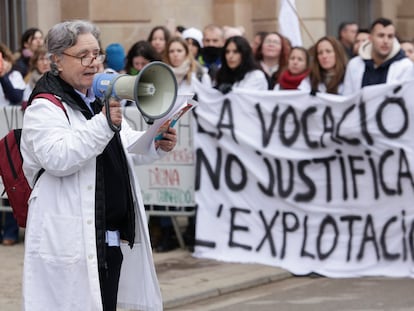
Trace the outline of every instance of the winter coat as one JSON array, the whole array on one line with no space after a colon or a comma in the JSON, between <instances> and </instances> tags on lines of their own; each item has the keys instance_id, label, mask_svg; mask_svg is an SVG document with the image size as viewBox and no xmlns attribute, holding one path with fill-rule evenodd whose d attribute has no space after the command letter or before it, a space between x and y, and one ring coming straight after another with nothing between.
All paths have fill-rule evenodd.
<instances>
[{"instance_id":1,"label":"winter coat","mask_svg":"<svg viewBox=\"0 0 414 311\"><path fill-rule=\"evenodd\" d=\"M81 112L64 102L68 117L63 110L45 99L35 99L25 112L21 147L24 160L24 172L33 189L29 202L29 211L25 239L25 248L23 282L23 310L34 311L40 310L79 311L102 310L98 265L95 223L95 199L96 157L101 154L115 133L108 126L106 118L101 112L87 121ZM130 155L125 147L135 142L142 133L133 130L123 121L120 135L128 163L135 210L135 242L132 249L125 243L121 243L123 259L118 296L118 307L136 310L162 311L162 301L153 261L144 207L138 181L134 173L133 162L148 163L160 157L154 147L145 155ZM35 183L36 177L42 167L46 170Z\"/></svg>"}]
</instances>

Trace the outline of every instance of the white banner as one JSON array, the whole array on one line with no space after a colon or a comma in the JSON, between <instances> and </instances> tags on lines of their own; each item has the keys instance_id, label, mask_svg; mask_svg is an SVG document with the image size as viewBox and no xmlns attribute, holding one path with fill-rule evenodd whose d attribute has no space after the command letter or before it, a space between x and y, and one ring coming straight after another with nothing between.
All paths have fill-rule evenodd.
<instances>
[{"instance_id":1,"label":"white banner","mask_svg":"<svg viewBox=\"0 0 414 311\"><path fill-rule=\"evenodd\" d=\"M195 111L197 115L196 133L194 138L196 157L197 246L194 253L197 257L248 263L252 262L282 267L296 274L318 273L331 277L350 277L375 275L413 277L414 245L414 199L413 114L414 82L400 86L383 85L368 87L352 98L323 94L312 96L300 91L261 92L236 90L224 96L213 90L205 90L197 84L199 104Z\"/></svg>"},{"instance_id":2,"label":"white banner","mask_svg":"<svg viewBox=\"0 0 414 311\"><path fill-rule=\"evenodd\" d=\"M236 90L224 96L212 89L205 89L195 82L199 99L194 128L195 156L191 148L191 121L185 118L178 123L179 144L163 164L157 163L152 166L138 167L146 204L192 205L194 201L193 187L197 188L195 202L198 206L196 256L227 261L260 263L284 268L296 274L315 272L332 277L347 277L377 275L413 277L414 246L413 167L413 82L400 87L383 85L368 87L352 98L321 94L315 97L299 91L250 91ZM22 115L18 107L6 107L0 110L0 134L4 135L12 128L21 127ZM136 108L127 108L124 115L135 129L146 128ZM194 161L196 177L194 185Z\"/></svg>"}]
</instances>

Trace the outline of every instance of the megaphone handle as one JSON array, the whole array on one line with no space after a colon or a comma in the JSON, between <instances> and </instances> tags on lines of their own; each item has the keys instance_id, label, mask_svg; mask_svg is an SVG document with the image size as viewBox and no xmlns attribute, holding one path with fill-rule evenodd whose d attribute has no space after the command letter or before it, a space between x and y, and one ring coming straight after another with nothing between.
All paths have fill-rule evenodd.
<instances>
[{"instance_id":1,"label":"megaphone handle","mask_svg":"<svg viewBox=\"0 0 414 311\"><path fill-rule=\"evenodd\" d=\"M115 132L119 132L121 129L121 125L117 126L112 123L110 112L109 98L107 97L104 98L104 103L106 115L107 121L110 128Z\"/></svg>"}]
</instances>

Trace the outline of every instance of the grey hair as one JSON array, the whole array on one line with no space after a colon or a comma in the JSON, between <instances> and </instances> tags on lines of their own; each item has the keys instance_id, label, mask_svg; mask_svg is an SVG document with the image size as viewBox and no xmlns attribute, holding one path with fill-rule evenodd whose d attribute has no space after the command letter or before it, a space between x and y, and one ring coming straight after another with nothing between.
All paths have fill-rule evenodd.
<instances>
[{"instance_id":1,"label":"grey hair","mask_svg":"<svg viewBox=\"0 0 414 311\"><path fill-rule=\"evenodd\" d=\"M72 21L67 21L57 24L50 29L46 37L45 41L48 51L49 55L54 55L61 56L64 51L72 46L76 45L77 41L79 35L91 33L100 43L100 31L95 25L88 21L80 20L70 20ZM58 75L57 65L52 58L51 67L51 71L54 75Z\"/></svg>"}]
</instances>

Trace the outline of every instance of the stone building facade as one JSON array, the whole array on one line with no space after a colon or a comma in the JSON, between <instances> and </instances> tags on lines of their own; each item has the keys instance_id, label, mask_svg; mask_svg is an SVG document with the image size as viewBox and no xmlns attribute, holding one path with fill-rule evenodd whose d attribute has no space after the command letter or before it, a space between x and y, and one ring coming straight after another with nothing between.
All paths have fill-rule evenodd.
<instances>
[{"instance_id":1,"label":"stone building facade","mask_svg":"<svg viewBox=\"0 0 414 311\"><path fill-rule=\"evenodd\" d=\"M119 42L127 49L135 42L142 39L146 39L151 28L157 25L167 25L174 29L174 25L192 26L201 29L206 25L210 23L233 26L243 26L247 37L251 39L255 32L261 30L277 30L279 7L281 0L26 0L26 27L37 26L45 32L54 24L63 20L76 18L89 20L95 23L102 29L102 47L114 42ZM365 27L375 18L381 16L394 20L400 37L406 39L414 39L414 1L410 0L296 0L296 7L301 23L301 31L304 44L307 48L320 37L328 33L336 35L336 26L345 19L359 21Z\"/></svg>"}]
</instances>

